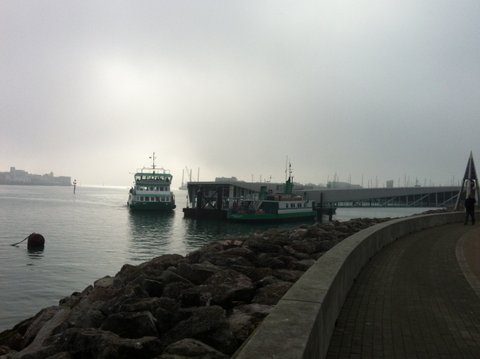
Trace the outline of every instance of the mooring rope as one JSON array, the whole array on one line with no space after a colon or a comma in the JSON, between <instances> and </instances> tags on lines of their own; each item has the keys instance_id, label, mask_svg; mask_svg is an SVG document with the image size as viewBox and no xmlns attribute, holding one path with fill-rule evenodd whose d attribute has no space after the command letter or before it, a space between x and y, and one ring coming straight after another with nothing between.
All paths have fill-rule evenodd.
<instances>
[{"instance_id":1,"label":"mooring rope","mask_svg":"<svg viewBox=\"0 0 480 359\"><path fill-rule=\"evenodd\" d=\"M28 239L30 235L26 237L26 238L19 242L12 244L11 245L11 246L15 246L19 244Z\"/></svg>"}]
</instances>

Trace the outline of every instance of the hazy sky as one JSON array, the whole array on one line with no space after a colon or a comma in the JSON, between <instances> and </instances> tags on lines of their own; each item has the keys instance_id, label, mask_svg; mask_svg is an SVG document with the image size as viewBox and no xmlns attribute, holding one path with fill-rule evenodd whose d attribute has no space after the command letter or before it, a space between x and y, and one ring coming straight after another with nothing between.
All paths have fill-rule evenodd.
<instances>
[{"instance_id":1,"label":"hazy sky","mask_svg":"<svg viewBox=\"0 0 480 359\"><path fill-rule=\"evenodd\" d=\"M285 156L290 156L296 181L323 183L336 172L340 180L360 183L363 174L364 184L378 176L378 180L416 178L445 184L463 174L470 149L480 164L480 5L478 1L411 0L237 1L217 0L128 1L0 0L0 171L7 171L11 165L35 173L51 172L76 177L80 184L130 185L132 172L149 163L148 156L155 150L159 164L170 170L179 184L183 166L193 168L194 178L200 166L200 180L209 180L217 176L235 176L246 180L266 178L283 181Z\"/></svg>"}]
</instances>

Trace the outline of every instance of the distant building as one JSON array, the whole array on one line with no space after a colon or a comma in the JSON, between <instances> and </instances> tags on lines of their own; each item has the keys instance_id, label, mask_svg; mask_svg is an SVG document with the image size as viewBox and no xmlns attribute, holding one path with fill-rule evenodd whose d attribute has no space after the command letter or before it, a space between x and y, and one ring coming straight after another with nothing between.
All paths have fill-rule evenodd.
<instances>
[{"instance_id":1,"label":"distant building","mask_svg":"<svg viewBox=\"0 0 480 359\"><path fill-rule=\"evenodd\" d=\"M26 171L22 170L18 170L14 167L10 167L10 172L0 172L0 184L9 185L44 185L67 186L71 186L71 177L61 176L55 177L53 172L44 175L30 174Z\"/></svg>"},{"instance_id":2,"label":"distant building","mask_svg":"<svg viewBox=\"0 0 480 359\"><path fill-rule=\"evenodd\" d=\"M358 189L363 187L361 186L356 184L352 184L347 182L333 181L329 181L327 184L327 188L336 189Z\"/></svg>"},{"instance_id":3,"label":"distant building","mask_svg":"<svg viewBox=\"0 0 480 359\"><path fill-rule=\"evenodd\" d=\"M386 188L393 188L394 186L394 180L387 180L386 183Z\"/></svg>"},{"instance_id":4,"label":"distant building","mask_svg":"<svg viewBox=\"0 0 480 359\"><path fill-rule=\"evenodd\" d=\"M323 184L318 184L310 183L302 184L294 182L294 188L298 190L313 190L324 189L327 187Z\"/></svg>"}]
</instances>

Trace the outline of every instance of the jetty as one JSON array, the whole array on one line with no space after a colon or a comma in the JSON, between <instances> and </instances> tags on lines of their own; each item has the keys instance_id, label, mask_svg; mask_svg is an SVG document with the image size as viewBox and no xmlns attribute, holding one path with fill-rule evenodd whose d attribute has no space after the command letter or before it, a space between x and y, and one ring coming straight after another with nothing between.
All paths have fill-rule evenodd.
<instances>
[{"instance_id":1,"label":"jetty","mask_svg":"<svg viewBox=\"0 0 480 359\"><path fill-rule=\"evenodd\" d=\"M303 196L306 200L314 201L314 207L318 214L331 215L335 213L336 208L357 207L434 207L442 208L455 206L461 187L455 186L426 187L413 187L377 188L329 188L309 190L298 187L294 188L293 192ZM275 193L284 191L284 183L258 182L248 182L231 179L224 179L217 181L187 182L188 197L187 206L183 211L186 218L203 219L226 219L228 210L239 200L258 200L259 196L262 191Z\"/></svg>"}]
</instances>

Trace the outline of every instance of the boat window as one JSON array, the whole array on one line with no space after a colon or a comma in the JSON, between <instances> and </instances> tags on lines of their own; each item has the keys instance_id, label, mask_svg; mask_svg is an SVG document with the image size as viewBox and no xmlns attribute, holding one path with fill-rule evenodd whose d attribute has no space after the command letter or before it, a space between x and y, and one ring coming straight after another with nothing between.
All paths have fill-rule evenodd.
<instances>
[{"instance_id":1,"label":"boat window","mask_svg":"<svg viewBox=\"0 0 480 359\"><path fill-rule=\"evenodd\" d=\"M278 207L278 203L274 202L262 202L262 203L259 208L259 210L263 211L265 213L277 213Z\"/></svg>"}]
</instances>

